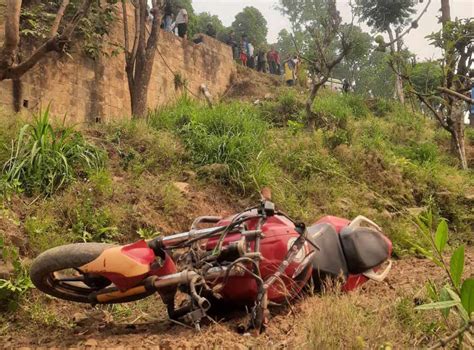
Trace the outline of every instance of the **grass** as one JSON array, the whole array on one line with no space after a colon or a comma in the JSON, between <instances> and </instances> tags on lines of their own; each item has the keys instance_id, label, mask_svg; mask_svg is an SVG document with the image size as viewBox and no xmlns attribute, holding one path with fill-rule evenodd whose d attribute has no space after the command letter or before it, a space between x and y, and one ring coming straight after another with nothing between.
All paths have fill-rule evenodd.
<instances>
[{"instance_id":1,"label":"grass","mask_svg":"<svg viewBox=\"0 0 474 350\"><path fill-rule=\"evenodd\" d=\"M187 229L196 215L227 213L241 209L254 202L258 189L265 185L272 187L276 204L296 219L309 223L327 214L350 218L363 214L381 225L393 241L396 257L416 253L408 242L417 237L408 210L431 209L436 217L446 217L453 232L451 240L469 241L473 219L464 195L474 184L471 173L458 170L452 157L446 150L447 138L430 120L390 101L380 100L367 102L354 95L335 95L325 91L315 102L315 111L329 122L327 127L313 132L304 129L303 100L297 92L285 89L281 95L260 105L237 102L217 104L213 109L185 98L175 105L160 109L150 114L147 120L121 122L99 126L80 132L52 124L47 114L24 127L20 121L0 125L0 139L6 151L0 152L0 160L6 163L3 179L12 189L9 201L4 201L5 215L0 215L0 234L12 229L11 217L15 218L14 232L28 242L21 253L31 257L52 246L80 241L111 241L121 243ZM363 304L364 296L329 294L309 302L308 312L301 320L308 348L373 348L408 345L430 333L432 325L412 309L410 296L403 296L383 309ZM14 314L37 327L68 327L70 320L57 312L58 304L27 291L19 300L21 312ZM147 304L119 306L106 310L119 320L134 320L148 310ZM174 182L188 182L190 193L179 191ZM17 177L7 177L18 168ZM34 194L43 194L38 198L30 198ZM90 162L83 158L90 155Z\"/></svg>"},{"instance_id":2,"label":"grass","mask_svg":"<svg viewBox=\"0 0 474 350\"><path fill-rule=\"evenodd\" d=\"M4 192L15 191L24 192L28 195L41 193L47 195L51 195L68 183L80 176L85 177L87 173L99 170L103 167L103 159L100 151L85 141L81 134L68 127L54 127L49 120L49 108L34 118L33 123L23 125L12 144L10 158L4 163L1 178L1 183Z\"/></svg>"}]
</instances>

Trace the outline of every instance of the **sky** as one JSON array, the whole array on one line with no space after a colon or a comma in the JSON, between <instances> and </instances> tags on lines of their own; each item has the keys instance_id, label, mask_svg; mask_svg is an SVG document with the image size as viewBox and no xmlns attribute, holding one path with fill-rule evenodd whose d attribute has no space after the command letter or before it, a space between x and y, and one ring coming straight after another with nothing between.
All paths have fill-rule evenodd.
<instances>
[{"instance_id":1,"label":"sky","mask_svg":"<svg viewBox=\"0 0 474 350\"><path fill-rule=\"evenodd\" d=\"M235 15L241 11L245 6L253 6L259 9L268 22L268 33L267 40L271 43L277 41L279 31L284 28L290 31L290 25L288 21L279 11L276 7L279 1L259 0L245 0L241 1L233 0L193 0L192 2L195 12L208 12L219 17L226 26L230 26L234 19ZM439 14L440 0L432 0L428 10L419 22L419 27L410 31L406 37L405 42L410 51L415 53L421 59L427 59L434 58L439 56L439 52L434 49L425 38L425 36L440 29L437 17ZM452 18L465 18L474 17L474 0L450 0ZM337 5L342 17L344 21L350 22L351 18L351 10L349 4L349 0L337 0ZM426 4L428 0L424 0L423 3L416 5L419 12ZM365 25L361 25L365 30L370 31Z\"/></svg>"}]
</instances>

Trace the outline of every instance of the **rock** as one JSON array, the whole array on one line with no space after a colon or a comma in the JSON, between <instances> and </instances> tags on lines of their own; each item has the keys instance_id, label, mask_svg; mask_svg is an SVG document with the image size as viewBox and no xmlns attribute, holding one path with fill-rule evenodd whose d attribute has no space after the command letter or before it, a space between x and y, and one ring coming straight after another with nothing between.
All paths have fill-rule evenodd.
<instances>
[{"instance_id":1,"label":"rock","mask_svg":"<svg viewBox=\"0 0 474 350\"><path fill-rule=\"evenodd\" d=\"M188 183L184 182L173 182L173 186L177 189L183 194L185 194L189 193L189 189L190 185Z\"/></svg>"},{"instance_id":2,"label":"rock","mask_svg":"<svg viewBox=\"0 0 474 350\"><path fill-rule=\"evenodd\" d=\"M90 338L92 339L89 339L84 342L84 346L87 347L94 347L98 346L98 341L96 339Z\"/></svg>"},{"instance_id":3,"label":"rock","mask_svg":"<svg viewBox=\"0 0 474 350\"><path fill-rule=\"evenodd\" d=\"M85 313L79 312L77 312L73 315L72 320L76 326L83 326L87 324L89 319L89 318Z\"/></svg>"},{"instance_id":4,"label":"rock","mask_svg":"<svg viewBox=\"0 0 474 350\"><path fill-rule=\"evenodd\" d=\"M0 260L0 279L4 279L8 280L13 274L14 272L14 268L12 264L8 262L4 262Z\"/></svg>"}]
</instances>

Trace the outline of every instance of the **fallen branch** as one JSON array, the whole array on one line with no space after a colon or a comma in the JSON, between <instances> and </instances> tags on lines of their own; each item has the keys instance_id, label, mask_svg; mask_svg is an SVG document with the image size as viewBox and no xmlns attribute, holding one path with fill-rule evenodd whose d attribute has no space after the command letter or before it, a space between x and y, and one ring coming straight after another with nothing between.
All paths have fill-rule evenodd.
<instances>
[{"instance_id":1,"label":"fallen branch","mask_svg":"<svg viewBox=\"0 0 474 350\"><path fill-rule=\"evenodd\" d=\"M470 320L470 321L460 328L455 332L448 337L442 339L436 344L432 347L429 349L432 350L437 349L445 346L454 339L458 337L463 333L469 330L472 325L473 327L474 323L474 320Z\"/></svg>"}]
</instances>

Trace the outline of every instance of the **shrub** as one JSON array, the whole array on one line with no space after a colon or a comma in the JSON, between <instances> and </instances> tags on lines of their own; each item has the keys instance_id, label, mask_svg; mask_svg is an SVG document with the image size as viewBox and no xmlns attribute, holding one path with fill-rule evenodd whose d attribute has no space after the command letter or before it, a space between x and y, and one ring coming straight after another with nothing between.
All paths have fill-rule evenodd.
<instances>
[{"instance_id":1,"label":"shrub","mask_svg":"<svg viewBox=\"0 0 474 350\"><path fill-rule=\"evenodd\" d=\"M36 116L33 123L24 125L21 129L11 147L11 156L4 164L2 173L4 190L13 190L24 191L29 195L40 192L49 196L78 176L85 176L87 171L96 171L103 167L103 155L97 148L86 142L80 133L76 132L71 128L64 127L56 128L49 121L49 108L44 112Z\"/></svg>"},{"instance_id":2,"label":"shrub","mask_svg":"<svg viewBox=\"0 0 474 350\"><path fill-rule=\"evenodd\" d=\"M348 119L352 113L351 109L344 101L344 97L333 93L326 93L315 99L313 107L313 111L323 120L325 125L331 128L335 127L340 128L345 128Z\"/></svg>"}]
</instances>

